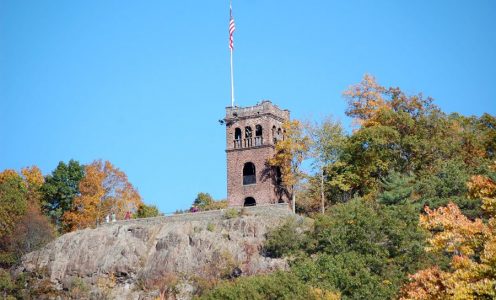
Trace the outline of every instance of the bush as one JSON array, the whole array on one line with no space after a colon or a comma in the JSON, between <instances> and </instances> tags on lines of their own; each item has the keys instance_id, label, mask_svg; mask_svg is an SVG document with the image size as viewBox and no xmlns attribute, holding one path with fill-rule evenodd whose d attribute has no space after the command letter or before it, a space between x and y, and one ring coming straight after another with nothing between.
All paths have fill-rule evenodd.
<instances>
[{"instance_id":1,"label":"bush","mask_svg":"<svg viewBox=\"0 0 496 300\"><path fill-rule=\"evenodd\" d=\"M234 208L229 208L231 209L227 209L224 214L224 218L229 219L235 218L239 216L239 212L238 209Z\"/></svg>"},{"instance_id":2,"label":"bush","mask_svg":"<svg viewBox=\"0 0 496 300\"><path fill-rule=\"evenodd\" d=\"M305 241L305 234L302 228L299 227L299 225L294 217L290 217L282 225L267 233L267 238L263 249L266 255L270 257L281 257L293 253L302 248Z\"/></svg>"},{"instance_id":3,"label":"bush","mask_svg":"<svg viewBox=\"0 0 496 300\"><path fill-rule=\"evenodd\" d=\"M15 285L11 278L10 273L6 270L0 268L0 294L3 295L8 295L14 290L15 286Z\"/></svg>"},{"instance_id":4,"label":"bush","mask_svg":"<svg viewBox=\"0 0 496 300\"><path fill-rule=\"evenodd\" d=\"M150 206L144 204L140 204L140 205L135 216L137 218L143 218L156 217L160 215L158 208L154 205L150 205Z\"/></svg>"},{"instance_id":5,"label":"bush","mask_svg":"<svg viewBox=\"0 0 496 300\"><path fill-rule=\"evenodd\" d=\"M344 299L375 299L379 300L386 299L390 299L396 292L396 286L375 271L371 264L372 258L353 252L348 252L335 255L329 255L325 254L317 256L315 260L308 258L293 265L292 270L296 276L308 284L326 290L336 290L341 291Z\"/></svg>"},{"instance_id":6,"label":"bush","mask_svg":"<svg viewBox=\"0 0 496 300\"><path fill-rule=\"evenodd\" d=\"M275 273L267 275L260 275L248 277L242 277L232 281L224 281L215 288L199 297L199 299L227 299L238 300L249 299L251 300L266 299L324 299L324 295L330 299L329 292L316 291L309 286L300 281L297 277L290 273L280 271Z\"/></svg>"}]
</instances>

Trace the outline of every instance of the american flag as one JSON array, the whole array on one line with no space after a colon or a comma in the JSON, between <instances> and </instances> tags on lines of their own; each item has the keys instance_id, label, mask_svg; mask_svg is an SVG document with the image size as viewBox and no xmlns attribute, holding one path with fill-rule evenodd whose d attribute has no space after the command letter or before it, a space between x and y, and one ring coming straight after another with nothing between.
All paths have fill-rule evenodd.
<instances>
[{"instance_id":1,"label":"american flag","mask_svg":"<svg viewBox=\"0 0 496 300\"><path fill-rule=\"evenodd\" d=\"M233 34L235 30L235 24L234 19L232 15L232 7L230 7L230 14L229 31L229 47L231 51L232 51L234 47L233 38Z\"/></svg>"}]
</instances>

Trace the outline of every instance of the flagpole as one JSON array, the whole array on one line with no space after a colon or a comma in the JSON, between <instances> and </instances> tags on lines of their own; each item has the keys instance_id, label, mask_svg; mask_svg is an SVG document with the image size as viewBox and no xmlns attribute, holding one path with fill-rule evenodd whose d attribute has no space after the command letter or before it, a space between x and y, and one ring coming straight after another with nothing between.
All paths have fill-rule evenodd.
<instances>
[{"instance_id":1,"label":"flagpole","mask_svg":"<svg viewBox=\"0 0 496 300\"><path fill-rule=\"evenodd\" d=\"M230 62L231 80L231 107L234 107L234 86L233 69L233 51L234 50L230 49Z\"/></svg>"}]
</instances>

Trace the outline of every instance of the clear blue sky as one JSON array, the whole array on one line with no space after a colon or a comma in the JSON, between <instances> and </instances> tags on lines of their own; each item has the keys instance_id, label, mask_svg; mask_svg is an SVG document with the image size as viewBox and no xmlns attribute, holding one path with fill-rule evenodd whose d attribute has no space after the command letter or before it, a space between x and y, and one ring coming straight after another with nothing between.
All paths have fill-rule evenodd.
<instances>
[{"instance_id":1,"label":"clear blue sky","mask_svg":"<svg viewBox=\"0 0 496 300\"><path fill-rule=\"evenodd\" d=\"M38 1L0 0L0 169L38 165L45 174L53 170L59 162L73 158L85 164L99 158L110 161L127 173L130 180L138 189L146 202L156 204L165 212L188 207L199 191L209 192L216 198L226 197L226 166L224 128L218 124L230 99L228 33L229 1L142 1L66 0ZM409 93L422 92L433 97L442 110L470 115L496 112L496 1L290 1L234 0L233 8L237 29L235 33L235 81L238 104L246 107L266 98L291 111L295 118L318 118L330 113L348 125L350 121L344 116L345 104L341 95L347 86L359 82L364 73L371 73L385 86L399 86Z\"/></svg>"}]
</instances>

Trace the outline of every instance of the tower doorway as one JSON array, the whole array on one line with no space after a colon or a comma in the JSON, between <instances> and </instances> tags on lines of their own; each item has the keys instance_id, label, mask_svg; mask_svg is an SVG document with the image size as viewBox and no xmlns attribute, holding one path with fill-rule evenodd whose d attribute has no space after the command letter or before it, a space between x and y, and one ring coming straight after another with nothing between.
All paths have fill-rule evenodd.
<instances>
[{"instance_id":1,"label":"tower doorway","mask_svg":"<svg viewBox=\"0 0 496 300\"><path fill-rule=\"evenodd\" d=\"M244 201L244 205L245 207L250 206L256 206L256 202L254 198L252 197L246 197Z\"/></svg>"}]
</instances>

